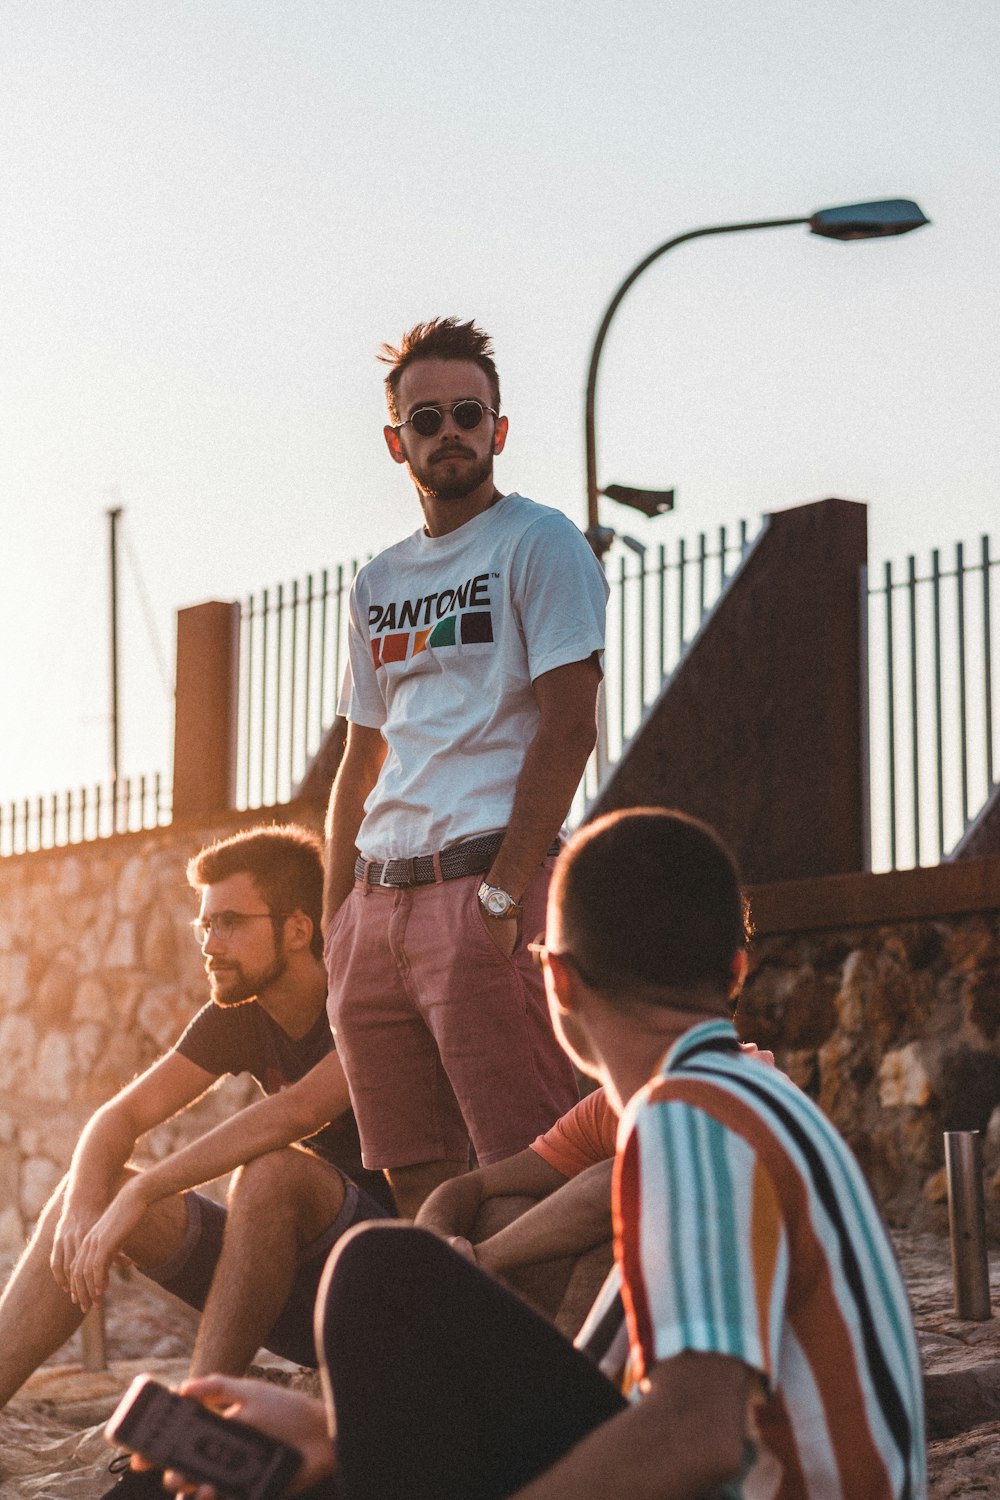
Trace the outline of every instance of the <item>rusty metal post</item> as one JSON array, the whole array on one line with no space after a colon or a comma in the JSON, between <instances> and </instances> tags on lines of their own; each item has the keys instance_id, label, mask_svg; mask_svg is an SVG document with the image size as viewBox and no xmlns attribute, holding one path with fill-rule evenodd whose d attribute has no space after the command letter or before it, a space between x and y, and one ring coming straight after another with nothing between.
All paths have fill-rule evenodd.
<instances>
[{"instance_id":1,"label":"rusty metal post","mask_svg":"<svg viewBox=\"0 0 1000 1500\"><path fill-rule=\"evenodd\" d=\"M85 1316L81 1325L82 1352L84 1369L89 1372L103 1371L108 1368L106 1337L105 1314L103 1302L98 1302Z\"/></svg>"},{"instance_id":2,"label":"rusty metal post","mask_svg":"<svg viewBox=\"0 0 1000 1500\"><path fill-rule=\"evenodd\" d=\"M985 1227L985 1211L980 1133L976 1131L957 1131L944 1134L947 1177L950 1234L956 1315L964 1320L988 1320L991 1316L989 1274Z\"/></svg>"}]
</instances>

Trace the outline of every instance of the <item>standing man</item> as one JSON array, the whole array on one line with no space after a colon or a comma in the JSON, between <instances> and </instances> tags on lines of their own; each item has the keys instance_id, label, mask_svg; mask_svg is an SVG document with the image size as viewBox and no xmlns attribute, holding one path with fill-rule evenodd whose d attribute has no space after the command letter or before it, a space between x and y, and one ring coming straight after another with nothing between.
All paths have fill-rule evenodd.
<instances>
[{"instance_id":1,"label":"standing man","mask_svg":"<svg viewBox=\"0 0 1000 1500\"><path fill-rule=\"evenodd\" d=\"M35 1233L0 1300L0 1406L8 1400L35 1368L64 1343L106 1289L110 1264L121 1250L148 1276L196 1308L204 1307L191 1365L192 1374L222 1369L241 1374L261 1344L300 1363L315 1364L311 1314L318 1280L330 1247L344 1230L362 1219L386 1214L342 1169L355 1155L346 1083L329 1031L319 928L323 875L320 840L306 828L289 825L250 829L205 848L188 863L188 880L202 898L193 933L203 952L212 995L171 1050L98 1110L82 1132L67 1175L42 1213ZM255 1102L177 1152L139 1171L127 1164L139 1138L201 1097L222 1074L252 1073L268 1097ZM191 1189L238 1167L226 1208Z\"/></svg>"},{"instance_id":2,"label":"standing man","mask_svg":"<svg viewBox=\"0 0 1000 1500\"><path fill-rule=\"evenodd\" d=\"M562 513L496 488L492 466L508 437L490 339L474 324L447 318L416 326L384 354L390 424L383 430L390 457L411 474L423 514L423 527L361 569L350 595L350 668L339 707L349 722L347 745L330 801L324 922L332 1020L359 1124L365 1165L385 1169L401 1212L411 1217L436 1184L468 1169L470 1138L480 1164L495 1162L524 1148L576 1101L574 1074L556 1042L524 943L542 925L548 880L564 819L594 744L607 585L583 536Z\"/></svg>"}]
</instances>

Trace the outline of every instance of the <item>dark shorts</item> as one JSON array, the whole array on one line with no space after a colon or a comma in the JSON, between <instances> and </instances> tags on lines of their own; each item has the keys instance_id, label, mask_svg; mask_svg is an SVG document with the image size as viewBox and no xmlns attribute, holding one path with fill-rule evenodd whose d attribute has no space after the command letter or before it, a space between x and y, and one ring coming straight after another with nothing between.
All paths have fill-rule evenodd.
<instances>
[{"instance_id":1,"label":"dark shorts","mask_svg":"<svg viewBox=\"0 0 1000 1500\"><path fill-rule=\"evenodd\" d=\"M302 1250L291 1294L263 1343L268 1350L298 1364L313 1367L317 1365L313 1331L313 1315L318 1285L330 1250L347 1229L363 1221L389 1217L388 1211L345 1176L345 1198L340 1212L321 1235ZM203 1309L220 1256L227 1215L226 1208L206 1196L192 1191L185 1195L189 1219L182 1244L173 1257L151 1268L143 1268L143 1274L195 1309Z\"/></svg>"}]
</instances>

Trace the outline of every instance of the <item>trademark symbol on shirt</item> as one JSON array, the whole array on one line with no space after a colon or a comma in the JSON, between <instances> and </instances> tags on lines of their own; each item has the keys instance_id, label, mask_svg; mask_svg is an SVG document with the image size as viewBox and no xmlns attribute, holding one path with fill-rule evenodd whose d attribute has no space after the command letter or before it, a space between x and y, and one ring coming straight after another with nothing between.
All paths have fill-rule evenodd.
<instances>
[{"instance_id":1,"label":"trademark symbol on shirt","mask_svg":"<svg viewBox=\"0 0 1000 1500\"><path fill-rule=\"evenodd\" d=\"M494 571L489 575L493 578L499 579L501 575L498 571Z\"/></svg>"}]
</instances>

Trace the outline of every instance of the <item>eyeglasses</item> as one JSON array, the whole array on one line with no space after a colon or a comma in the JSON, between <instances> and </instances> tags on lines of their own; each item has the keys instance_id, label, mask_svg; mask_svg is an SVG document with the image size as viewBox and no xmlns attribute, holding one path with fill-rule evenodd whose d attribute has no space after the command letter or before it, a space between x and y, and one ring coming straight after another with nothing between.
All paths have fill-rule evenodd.
<instances>
[{"instance_id":1,"label":"eyeglasses","mask_svg":"<svg viewBox=\"0 0 1000 1500\"><path fill-rule=\"evenodd\" d=\"M567 951L559 951L548 948L544 942L545 933L539 933L535 939L527 945L527 950L536 968L543 971L553 957L575 969L580 979L591 989L599 988L581 967L572 954Z\"/></svg>"},{"instance_id":2,"label":"eyeglasses","mask_svg":"<svg viewBox=\"0 0 1000 1500\"><path fill-rule=\"evenodd\" d=\"M451 414L457 427L468 432L478 427L486 413L498 418L497 411L474 398L464 398L450 405L427 405L416 408L407 419L397 425L393 430L397 432L407 425L411 425L416 433L423 437L433 437L440 431L447 413Z\"/></svg>"},{"instance_id":3,"label":"eyeglasses","mask_svg":"<svg viewBox=\"0 0 1000 1500\"><path fill-rule=\"evenodd\" d=\"M194 938L201 947L214 934L220 941L228 941L243 924L253 920L283 918L293 913L287 912L242 913L231 911L224 911L193 919L190 924Z\"/></svg>"}]
</instances>

